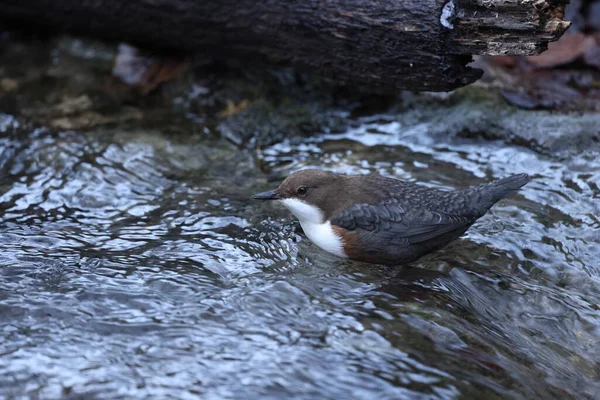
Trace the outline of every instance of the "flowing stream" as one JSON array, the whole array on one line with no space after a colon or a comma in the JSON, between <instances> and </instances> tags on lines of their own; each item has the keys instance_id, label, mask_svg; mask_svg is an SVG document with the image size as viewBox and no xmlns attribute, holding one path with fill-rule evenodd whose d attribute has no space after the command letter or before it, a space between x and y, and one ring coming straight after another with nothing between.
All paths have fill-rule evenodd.
<instances>
[{"instance_id":1,"label":"flowing stream","mask_svg":"<svg viewBox=\"0 0 600 400\"><path fill-rule=\"evenodd\" d=\"M199 130L182 134L176 124L190 124L174 118L154 128L133 123L81 131L30 127L8 113L0 116L0 398L346 399L559 398L597 399L600 392L600 155L592 151L561 159L497 141L433 135L427 121L407 120L402 113L362 116L341 133L317 133L309 138L294 138L257 150L242 150L226 140ZM319 167L345 173L378 174L411 180L442 189L463 188L515 173L528 172L534 179L515 196L500 202L459 241L409 266L392 268L339 260L311 245L292 216L278 204L250 201L250 194L273 188L289 173L303 167Z\"/></svg>"}]
</instances>

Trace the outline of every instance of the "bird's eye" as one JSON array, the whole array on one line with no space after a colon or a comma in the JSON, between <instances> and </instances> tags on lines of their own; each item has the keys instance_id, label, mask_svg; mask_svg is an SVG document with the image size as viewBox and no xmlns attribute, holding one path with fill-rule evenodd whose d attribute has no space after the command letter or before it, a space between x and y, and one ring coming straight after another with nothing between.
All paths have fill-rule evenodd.
<instances>
[{"instance_id":1,"label":"bird's eye","mask_svg":"<svg viewBox=\"0 0 600 400\"><path fill-rule=\"evenodd\" d=\"M306 193L308 189L306 186L301 186L297 188L297 192L299 195L303 195L306 194Z\"/></svg>"}]
</instances>

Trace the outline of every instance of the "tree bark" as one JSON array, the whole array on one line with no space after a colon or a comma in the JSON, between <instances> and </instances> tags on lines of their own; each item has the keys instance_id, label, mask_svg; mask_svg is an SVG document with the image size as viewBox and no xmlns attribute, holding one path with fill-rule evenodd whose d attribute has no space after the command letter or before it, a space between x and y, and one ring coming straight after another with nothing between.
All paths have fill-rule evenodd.
<instances>
[{"instance_id":1,"label":"tree bark","mask_svg":"<svg viewBox=\"0 0 600 400\"><path fill-rule=\"evenodd\" d=\"M125 0L0 0L0 20L21 26L43 26L64 31L127 42L150 49L206 53L216 57L239 56L259 56L274 62L289 64L330 77L341 83L365 85L375 90L392 91L403 89L422 91L446 91L475 82L483 72L467 66L473 54L538 54L545 50L549 41L557 40L570 24L562 21L564 5L569 0L453 0L452 5L443 0Z\"/></svg>"}]
</instances>

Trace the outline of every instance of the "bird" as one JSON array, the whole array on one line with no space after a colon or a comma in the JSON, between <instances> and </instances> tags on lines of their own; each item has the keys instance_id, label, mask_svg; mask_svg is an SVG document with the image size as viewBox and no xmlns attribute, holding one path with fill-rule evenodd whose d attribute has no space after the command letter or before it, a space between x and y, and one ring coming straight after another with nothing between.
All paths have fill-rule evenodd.
<instances>
[{"instance_id":1,"label":"bird","mask_svg":"<svg viewBox=\"0 0 600 400\"><path fill-rule=\"evenodd\" d=\"M526 173L514 175L463 190L449 191L439 190L403 180L375 175L345 175L317 169L303 169L290 174L277 189L255 194L251 199L279 201L299 220L303 231L310 241L323 250L336 256L362 262L386 265L404 265L417 260L427 254L440 249L461 236L498 201L514 193L531 180Z\"/></svg>"}]
</instances>

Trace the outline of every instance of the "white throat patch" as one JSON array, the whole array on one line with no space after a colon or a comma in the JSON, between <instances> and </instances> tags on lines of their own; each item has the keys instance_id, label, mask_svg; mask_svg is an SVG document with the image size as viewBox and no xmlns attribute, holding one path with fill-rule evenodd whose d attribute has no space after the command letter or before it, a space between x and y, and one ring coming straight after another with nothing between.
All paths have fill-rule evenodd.
<instances>
[{"instance_id":1,"label":"white throat patch","mask_svg":"<svg viewBox=\"0 0 600 400\"><path fill-rule=\"evenodd\" d=\"M305 222L309 222L315 224L320 224L324 223L324 218L322 213L318 207L314 206L303 201L298 199L293 199L285 199L281 201L283 205L287 208L299 219L301 223Z\"/></svg>"},{"instance_id":2,"label":"white throat patch","mask_svg":"<svg viewBox=\"0 0 600 400\"><path fill-rule=\"evenodd\" d=\"M298 219L306 236L315 244L322 249L339 257L347 257L343 249L343 244L339 235L333 230L329 221L324 221L324 216L318 207L309 204L299 199L285 199L281 200L282 204L292 212Z\"/></svg>"}]
</instances>

